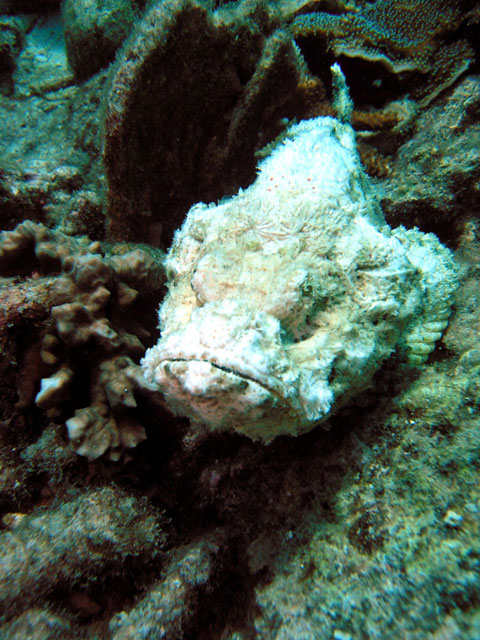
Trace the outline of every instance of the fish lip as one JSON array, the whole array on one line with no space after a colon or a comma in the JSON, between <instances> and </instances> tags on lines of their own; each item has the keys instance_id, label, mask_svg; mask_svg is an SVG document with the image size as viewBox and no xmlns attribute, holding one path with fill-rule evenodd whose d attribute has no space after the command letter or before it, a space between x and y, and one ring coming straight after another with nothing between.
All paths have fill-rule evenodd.
<instances>
[{"instance_id":1,"label":"fish lip","mask_svg":"<svg viewBox=\"0 0 480 640\"><path fill-rule=\"evenodd\" d=\"M279 399L284 399L279 392L264 382L254 377L247 373L245 373L233 368L213 362L209 359L192 357L190 358L185 357L177 358L170 357L168 358L163 358L161 362L162 366L171 362L203 362L208 364L212 367L220 370L226 373L231 374L248 382L251 382L258 385Z\"/></svg>"}]
</instances>

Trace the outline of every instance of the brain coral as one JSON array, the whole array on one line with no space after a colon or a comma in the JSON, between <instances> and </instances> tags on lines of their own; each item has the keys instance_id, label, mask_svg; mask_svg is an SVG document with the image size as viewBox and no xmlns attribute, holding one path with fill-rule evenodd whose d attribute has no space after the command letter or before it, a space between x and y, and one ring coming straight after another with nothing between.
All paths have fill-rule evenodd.
<instances>
[{"instance_id":1,"label":"brain coral","mask_svg":"<svg viewBox=\"0 0 480 640\"><path fill-rule=\"evenodd\" d=\"M257 179L248 189L216 206L199 203L192 207L181 230L176 235L166 261L169 293L160 310L161 339L142 360L147 380L162 390L172 409L214 429L233 429L268 442L281 433L295 435L311 429L371 382L373 374L397 346L405 349L411 364L423 363L446 326L457 281L451 253L431 234L387 226L360 164L352 128L347 121L351 108L338 68L334 68L334 80L339 90L335 101L342 120L326 117L304 121L290 128L284 141L260 165Z\"/></svg>"}]
</instances>

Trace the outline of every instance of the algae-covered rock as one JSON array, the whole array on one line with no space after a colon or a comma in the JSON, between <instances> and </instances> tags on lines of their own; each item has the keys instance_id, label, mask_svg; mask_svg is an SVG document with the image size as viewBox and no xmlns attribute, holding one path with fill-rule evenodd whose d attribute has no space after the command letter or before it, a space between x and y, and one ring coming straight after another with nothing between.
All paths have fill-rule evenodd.
<instances>
[{"instance_id":1,"label":"algae-covered rock","mask_svg":"<svg viewBox=\"0 0 480 640\"><path fill-rule=\"evenodd\" d=\"M44 11L51 11L56 9L60 6L61 0L0 0L0 13L14 14Z\"/></svg>"},{"instance_id":2,"label":"algae-covered rock","mask_svg":"<svg viewBox=\"0 0 480 640\"><path fill-rule=\"evenodd\" d=\"M104 487L81 495L52 509L25 515L12 531L4 532L0 535L0 616L20 610L36 602L56 588L64 588L65 584L82 575L82 582L93 581L112 560L128 562L129 557L139 564L152 559L164 543L164 535L153 511L146 508L144 502L128 496L118 489Z\"/></svg>"},{"instance_id":3,"label":"algae-covered rock","mask_svg":"<svg viewBox=\"0 0 480 640\"><path fill-rule=\"evenodd\" d=\"M63 640L74 640L75 636L67 619L63 619L58 615L47 609L43 609L38 607L32 607L13 620L9 623L0 627L0 636L4 640L18 640L18 638L29 638L29 640L57 640L61 638Z\"/></svg>"},{"instance_id":4,"label":"algae-covered rock","mask_svg":"<svg viewBox=\"0 0 480 640\"><path fill-rule=\"evenodd\" d=\"M460 228L460 221L477 211L480 203L479 181L480 177L480 125L476 116L480 109L480 76L472 75L462 80L449 95L422 113L415 123L412 137L401 146L392 164L390 178L379 185L382 206L388 218L431 230L442 230Z\"/></svg>"},{"instance_id":5,"label":"algae-covered rock","mask_svg":"<svg viewBox=\"0 0 480 640\"><path fill-rule=\"evenodd\" d=\"M129 612L122 612L113 617L110 624L110 630L113 640L135 640L140 636L146 638L157 638L158 629L162 629L165 638L183 638L195 635L196 625L202 608L210 606L210 602L215 598L214 590L218 587L218 579L225 570L226 561L230 560L222 532L218 532L212 539L202 539L180 548L169 554L168 561L159 581L153 584L146 595Z\"/></svg>"},{"instance_id":6,"label":"algae-covered rock","mask_svg":"<svg viewBox=\"0 0 480 640\"><path fill-rule=\"evenodd\" d=\"M12 88L12 74L16 66L16 59L23 45L23 31L20 24L15 18L0 17L0 88L4 93L8 93Z\"/></svg>"},{"instance_id":7,"label":"algae-covered rock","mask_svg":"<svg viewBox=\"0 0 480 640\"><path fill-rule=\"evenodd\" d=\"M130 31L134 20L134 10L131 0L64 0L62 9L68 57L69 62L76 76L81 79L89 77L112 61L116 51Z\"/></svg>"}]
</instances>

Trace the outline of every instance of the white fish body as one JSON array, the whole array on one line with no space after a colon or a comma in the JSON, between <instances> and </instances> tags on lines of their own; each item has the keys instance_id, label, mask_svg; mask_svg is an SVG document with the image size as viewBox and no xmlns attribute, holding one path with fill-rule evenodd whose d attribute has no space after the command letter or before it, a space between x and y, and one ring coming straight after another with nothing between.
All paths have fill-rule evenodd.
<instances>
[{"instance_id":1,"label":"white fish body","mask_svg":"<svg viewBox=\"0 0 480 640\"><path fill-rule=\"evenodd\" d=\"M295 435L308 431L370 384L373 374L398 345L404 349L413 365L425 361L446 326L457 281L452 255L434 235L400 228L392 230L385 222L358 157L353 130L348 123L327 117L303 121L289 129L286 139L259 166L257 179L250 187L218 205L197 204L191 208L181 229L177 231L166 261L169 291L159 311L161 334L158 344L148 350L142 362L145 376L161 390L174 411L214 430L232 429L266 442L281 434Z\"/></svg>"}]
</instances>

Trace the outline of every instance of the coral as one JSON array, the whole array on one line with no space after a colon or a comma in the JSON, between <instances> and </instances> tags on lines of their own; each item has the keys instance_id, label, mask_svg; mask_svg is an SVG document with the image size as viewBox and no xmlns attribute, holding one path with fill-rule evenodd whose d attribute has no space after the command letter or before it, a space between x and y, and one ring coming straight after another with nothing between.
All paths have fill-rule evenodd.
<instances>
[{"instance_id":1,"label":"coral","mask_svg":"<svg viewBox=\"0 0 480 640\"><path fill-rule=\"evenodd\" d=\"M3 273L28 273L36 264L44 271L62 271L55 279L51 293L51 313L37 356L40 362L36 369L34 357L29 364L31 387L38 385L38 375L43 370L40 388L34 401L52 418L59 417L81 394L82 378L88 380L90 404L76 409L74 416L67 420L70 437L76 444L77 451L91 459L108 452L111 459L118 459L124 449L133 447L146 437L144 430L134 417L137 393L149 393L149 389L136 362L144 350L150 333L140 324L135 312L135 304L162 287L163 272L153 253L137 248L118 255L104 255L99 244L74 239L29 221L21 224L14 231L2 233L0 244L0 267Z\"/></svg>"},{"instance_id":2,"label":"coral","mask_svg":"<svg viewBox=\"0 0 480 640\"><path fill-rule=\"evenodd\" d=\"M0 637L29 637L29 625L37 621L39 638L72 637L88 639L146 629L154 636L163 623L171 634L185 626L189 637L249 638L252 626L259 637L312 638L326 640L348 634L352 637L405 637L405 629L413 640L435 637L474 640L478 629L477 599L480 589L476 567L479 550L478 411L475 407L472 387L478 362L462 357L462 365L444 354L442 360L427 363L422 370L385 366L366 397L356 399L334 418L330 432L317 429L297 439L279 438L267 448L234 434L187 433L185 423L171 419L174 447L152 431L140 455L121 467L100 462L88 466L77 456L77 472L59 483L54 504L35 513L56 518L72 486L88 482L81 494L95 498L104 473L108 484L121 483L131 495L145 495L145 501L166 508L169 518L167 550L151 562L146 555L129 563L127 549L91 573L88 564L84 588L82 578L72 577L46 588L47 602L8 607L9 620L0 627ZM21 457L35 460L40 487L58 447L51 430L27 448ZM9 529L29 517L24 496L3 518L3 526ZM12 428L12 441L1 445L4 458L11 460L22 446L23 428ZM78 538L72 535L63 547L68 567L75 557ZM83 518L103 531L104 521L94 509ZM447 396L451 406L444 421L434 407ZM456 312L466 317L471 302L459 296ZM116 495L107 504L115 522L118 515ZM463 520L456 528L449 524L452 511ZM15 464L14 476L17 496L21 465ZM81 555L76 576L80 576L86 558ZM411 380L421 379L409 397ZM456 635L434 636L458 628ZM448 330L455 329L455 317Z\"/></svg>"},{"instance_id":3,"label":"coral","mask_svg":"<svg viewBox=\"0 0 480 640\"><path fill-rule=\"evenodd\" d=\"M385 178L391 174L391 161L390 157L386 157L377 151L370 145L359 142L358 149L361 160L367 174L372 177Z\"/></svg>"},{"instance_id":4,"label":"coral","mask_svg":"<svg viewBox=\"0 0 480 640\"><path fill-rule=\"evenodd\" d=\"M9 419L10 409L15 403L15 397L17 409L32 402L35 392L35 387L30 384L31 377L19 376L15 369L22 363L17 344L22 342L25 327L30 327L39 332L49 314L49 310L52 303L52 294L54 279L34 279L28 282L14 283L9 279L0 279L0 394L2 401L0 408L0 417ZM34 352L38 345L34 345L30 352Z\"/></svg>"},{"instance_id":5,"label":"coral","mask_svg":"<svg viewBox=\"0 0 480 640\"><path fill-rule=\"evenodd\" d=\"M115 562L119 566L135 561L137 567L146 561L151 561L166 540L154 513L146 508L144 503L126 495L118 489L104 487L78 496L56 507L23 516L13 530L0 533L0 616L11 615L49 596L55 589L64 588L80 577L84 586L94 583L105 568Z\"/></svg>"},{"instance_id":6,"label":"coral","mask_svg":"<svg viewBox=\"0 0 480 640\"><path fill-rule=\"evenodd\" d=\"M191 209L166 258L169 292L160 310L161 338L142 360L147 379L159 387L174 410L212 429L233 429L268 442L280 434L297 435L311 429L367 386L378 367L398 345L405 350L412 365L424 362L446 326L457 281L452 255L435 236L400 227L392 231L385 223L360 164L352 128L346 120L351 110L344 81L337 80L338 95L335 101L343 110L338 120L327 117L304 121L290 128L286 137L260 165L257 180L246 190L216 206L199 203Z\"/></svg>"},{"instance_id":7,"label":"coral","mask_svg":"<svg viewBox=\"0 0 480 640\"><path fill-rule=\"evenodd\" d=\"M418 86L410 86L411 94L426 104L435 98L443 90L454 83L466 70L474 58L473 49L465 39L451 39L465 18L458 0L377 0L356 11L336 15L324 12L308 13L295 17L290 26L295 37L301 39L314 38L320 45L325 42L329 51L337 57L358 58L385 66L389 73L398 74L419 73L427 79Z\"/></svg>"},{"instance_id":8,"label":"coral","mask_svg":"<svg viewBox=\"0 0 480 640\"><path fill-rule=\"evenodd\" d=\"M388 105L386 109L368 111L354 110L352 114L352 126L356 129L374 131L380 131L392 129L399 124L400 118L398 112L395 111Z\"/></svg>"},{"instance_id":9,"label":"coral","mask_svg":"<svg viewBox=\"0 0 480 640\"><path fill-rule=\"evenodd\" d=\"M134 9L131 0L64 0L62 7L62 14L68 59L77 79L82 80L91 76L113 60L116 52L132 28L134 19Z\"/></svg>"},{"instance_id":10,"label":"coral","mask_svg":"<svg viewBox=\"0 0 480 640\"><path fill-rule=\"evenodd\" d=\"M254 153L277 135L284 126L283 118L302 115L304 107L301 101L304 94L295 90L307 77L302 58L289 33L278 27L280 21L273 4L244 2L222 6L212 13L204 3L193 0L167 0L150 7L117 57L106 98L103 154L108 187L109 237L120 240L151 240L159 225L163 225L163 241L166 247L189 206L201 199L212 201L235 191L253 180L255 173Z\"/></svg>"},{"instance_id":11,"label":"coral","mask_svg":"<svg viewBox=\"0 0 480 640\"><path fill-rule=\"evenodd\" d=\"M390 73L380 64L343 56L347 79L355 82L352 121L362 159L371 173L385 167L366 145L390 159L396 179L387 178L382 196L388 224L433 231L455 252L461 280L447 329L431 358L418 368L402 363L404 349L422 360L442 327L419 315L421 335L412 331L399 337L398 353L381 365L362 394L338 399L327 429L314 429L297 438L277 438L268 447L234 432L212 433L162 410L151 391L139 392L144 383L125 333L140 339L143 348L154 343L155 309L164 293L129 279L133 249L150 249L67 238L78 233L103 242L106 229L97 133L103 114L98 108L107 74L102 72L78 86L66 64L58 16L59 0L0 0L0 10L38 12L18 20L26 27L25 46L16 58L15 93L0 96L0 192L1 230L10 230L27 217L53 228L23 227L11 237L1 261L0 287L0 513L0 639L89 640L111 637L263 639L404 638L411 640L479 640L480 485L478 303L479 253L477 132L479 87L475 77L468 78L422 114L416 127L414 100L395 100L431 78L429 73ZM333 57L318 38L297 40L309 65L316 55L318 79L300 71L298 82L279 84L287 107L255 119L254 102L280 104L273 76L285 68L279 63L260 65L263 51L277 51L279 25L302 12L360 13L375 4L368 0L283 0L273 3L282 20L264 24L264 1L245 3L216 1L201 4L225 38L210 53L212 95L223 97L215 82L233 88L208 122L197 122L195 110L180 111L191 95L208 107L208 89L194 87L207 77L189 58L192 51L207 65L200 43L194 51L177 17L172 20L180 44L170 67L161 55L158 68L165 81L155 85L155 62L122 96L133 101L124 114L145 135L119 153L141 159L144 194L157 179L172 191L156 194L166 208L138 231L149 243L161 245L159 223L165 224L163 243L189 206L169 206L183 187L182 165L191 180L205 156L216 168L218 188L237 190L235 165L214 164L231 142L222 137L215 147L215 132L226 132L237 106L247 105L252 118L246 135L254 152L283 126L282 118L333 116L328 69ZM267 220L250 219L252 243L268 244L280 256L273 287L260 293L256 312L270 305L273 290L278 289L281 310L288 226L273 213ZM98 440L138 439L140 424L149 438L134 450L126 448L121 464L112 464L107 455L93 461L77 454L69 440L66 422L75 430L95 423L101 431L91 433L90 451L99 452ZM238 284L235 261L215 264L192 277L202 304L221 267L225 294ZM447 33L449 43L464 35L476 46L478 8L459 0L466 10L460 32ZM170 148L148 138L149 125L158 121L174 123ZM123 212L141 226L142 191L133 189ZM264 272L247 273L252 249L247 247L244 287L248 297ZM142 122L141 104L151 81L153 117ZM332 287L325 298L333 320L343 301ZM429 276L421 307L430 304L431 273L413 273L416 283ZM175 163L174 135L192 148ZM283 314L282 340L294 342L289 330L299 328ZM216 229L214 205L205 214L206 235ZM353 264L354 284L373 269ZM406 254L413 244L397 230L389 237L394 245L402 236ZM278 139L262 152L265 159L283 149ZM327 286L337 274L322 270L317 280ZM104 308L96 296L102 286L111 294ZM302 299L319 299L307 280ZM139 292L133 304L119 305L132 294L122 284ZM146 11L160 10L173 4L153 1ZM123 52L140 45L140 28ZM109 327L120 336L121 346L108 350L114 339ZM320 267L336 265L333 259L320 255ZM323 309L314 305L309 318L322 317ZM134 57L119 66L141 68ZM351 322L351 338L364 315ZM130 254L123 267L112 259ZM292 144L292 129L286 127L286 145ZM413 135L414 145L395 151ZM272 84L263 80L263 71L273 74ZM236 243L225 234L226 251ZM142 146L152 153L143 164ZM168 521L158 516L157 508L165 509ZM361 183L369 201L369 185ZM210 199L199 191L195 199Z\"/></svg>"}]
</instances>

